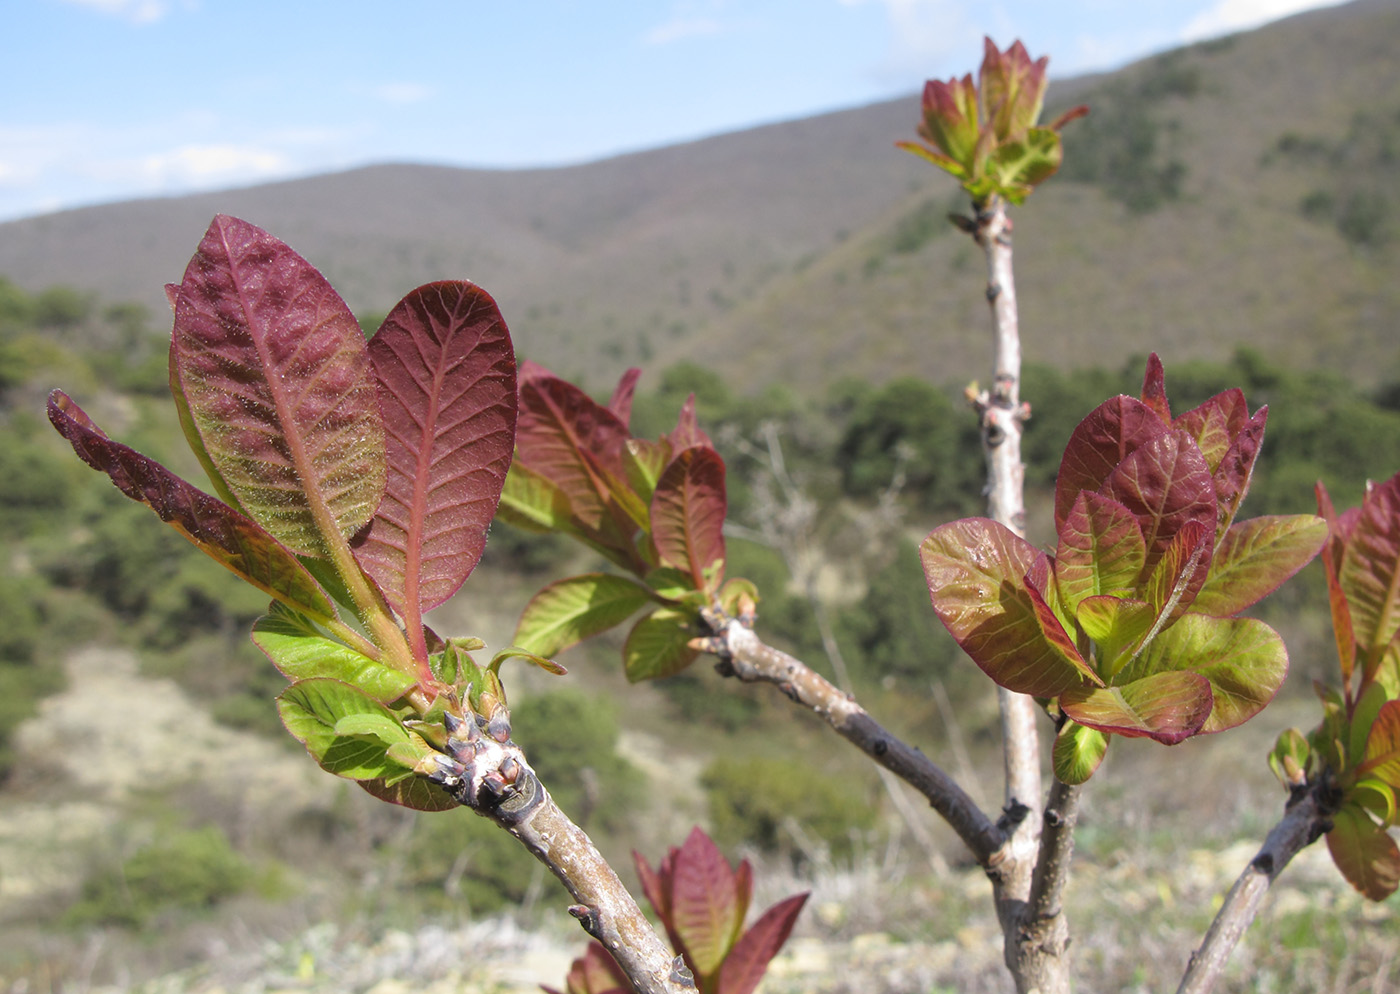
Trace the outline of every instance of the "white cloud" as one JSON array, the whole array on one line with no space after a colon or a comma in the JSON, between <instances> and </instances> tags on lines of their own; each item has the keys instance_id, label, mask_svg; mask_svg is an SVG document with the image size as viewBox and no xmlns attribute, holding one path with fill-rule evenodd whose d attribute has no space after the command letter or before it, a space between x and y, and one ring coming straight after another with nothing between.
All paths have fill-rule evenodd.
<instances>
[{"instance_id":1,"label":"white cloud","mask_svg":"<svg viewBox=\"0 0 1400 994\"><path fill-rule=\"evenodd\" d=\"M372 89L373 96L386 103L399 104L409 104L422 102L430 99L436 95L436 90L429 86L421 84L405 82L383 84Z\"/></svg>"},{"instance_id":2,"label":"white cloud","mask_svg":"<svg viewBox=\"0 0 1400 994\"><path fill-rule=\"evenodd\" d=\"M887 53L873 73L883 83L909 87L909 81L948 74L948 66L958 65L966 72L970 52L975 60L980 58L982 36L987 31L999 32L1001 26L973 24L961 0L840 0L843 5L852 6L875 2L884 8L889 22L891 40Z\"/></svg>"},{"instance_id":3,"label":"white cloud","mask_svg":"<svg viewBox=\"0 0 1400 994\"><path fill-rule=\"evenodd\" d=\"M290 171L292 164L281 153L258 147L227 144L184 145L171 151L145 156L131 164L145 182L154 187L167 189L172 188L203 187L225 182L240 183L273 177Z\"/></svg>"},{"instance_id":4,"label":"white cloud","mask_svg":"<svg viewBox=\"0 0 1400 994\"><path fill-rule=\"evenodd\" d=\"M168 13L171 7L169 0L66 0L68 3L98 11L102 13L123 18L136 23L152 23L161 19Z\"/></svg>"},{"instance_id":5,"label":"white cloud","mask_svg":"<svg viewBox=\"0 0 1400 994\"><path fill-rule=\"evenodd\" d=\"M1188 22L1183 34L1183 41L1193 41L1251 28L1306 10L1335 5L1344 0L1220 0Z\"/></svg>"}]
</instances>

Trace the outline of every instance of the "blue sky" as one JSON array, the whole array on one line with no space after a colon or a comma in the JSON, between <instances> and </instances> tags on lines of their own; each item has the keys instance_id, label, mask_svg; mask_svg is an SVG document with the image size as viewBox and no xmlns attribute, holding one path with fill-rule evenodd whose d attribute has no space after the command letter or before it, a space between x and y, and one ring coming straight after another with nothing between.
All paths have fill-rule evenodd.
<instances>
[{"instance_id":1,"label":"blue sky","mask_svg":"<svg viewBox=\"0 0 1400 994\"><path fill-rule=\"evenodd\" d=\"M567 164L915 93L925 80L975 69L984 33L1005 44L1020 36L1035 55L1050 53L1052 76L1112 68L1154 51L1263 23L1328 0L812 0L120 0L4 0L0 52L0 221L99 202L251 184L390 160L496 167Z\"/></svg>"}]
</instances>

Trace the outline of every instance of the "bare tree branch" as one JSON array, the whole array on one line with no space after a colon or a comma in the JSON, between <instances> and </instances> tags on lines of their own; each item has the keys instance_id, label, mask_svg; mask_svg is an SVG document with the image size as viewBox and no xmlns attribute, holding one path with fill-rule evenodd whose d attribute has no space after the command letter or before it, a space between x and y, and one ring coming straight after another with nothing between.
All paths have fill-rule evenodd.
<instances>
[{"instance_id":1,"label":"bare tree branch","mask_svg":"<svg viewBox=\"0 0 1400 994\"><path fill-rule=\"evenodd\" d=\"M1006 837L1002 829L992 822L944 770L881 726L855 700L795 658L764 643L738 619L713 618L714 637L702 640L704 649L721 656L720 671L746 682L771 682L793 700L821 715L834 730L925 796L968 847L979 863L990 870L997 866Z\"/></svg>"},{"instance_id":2,"label":"bare tree branch","mask_svg":"<svg viewBox=\"0 0 1400 994\"><path fill-rule=\"evenodd\" d=\"M1330 830L1332 808L1324 801L1328 788L1325 782L1299 790L1291 799L1282 818L1269 833L1262 847L1237 879L1199 947L1193 954L1177 994L1205 994L1213 988L1234 948L1255 917L1262 901L1272 883L1296 854Z\"/></svg>"}]
</instances>

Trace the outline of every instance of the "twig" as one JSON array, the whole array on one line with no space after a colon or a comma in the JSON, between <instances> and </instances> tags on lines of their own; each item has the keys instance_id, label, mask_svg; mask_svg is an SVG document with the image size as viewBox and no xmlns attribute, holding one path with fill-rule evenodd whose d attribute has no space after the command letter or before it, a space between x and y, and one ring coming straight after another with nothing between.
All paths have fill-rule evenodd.
<instances>
[{"instance_id":1,"label":"twig","mask_svg":"<svg viewBox=\"0 0 1400 994\"><path fill-rule=\"evenodd\" d=\"M470 744L474 749L453 751L453 758L440 757L441 772L435 777L461 804L492 820L518 838L565 886L576 902L568 909L588 934L604 946L627 975L636 994L683 994L696 991L693 978L681 959L675 956L653 929L628 891L586 834L562 812L527 763L523 752L512 742L498 743L483 735ZM452 744L460 738L453 732Z\"/></svg>"},{"instance_id":2,"label":"twig","mask_svg":"<svg viewBox=\"0 0 1400 994\"><path fill-rule=\"evenodd\" d=\"M1261 848L1233 885L1198 949L1194 952L1177 994L1205 994L1213 988L1233 950L1255 917L1262 901L1272 883L1297 853L1323 835L1331 826L1331 809L1324 799L1329 787L1323 782L1302 789L1291 799L1283 817L1270 832Z\"/></svg>"},{"instance_id":3,"label":"twig","mask_svg":"<svg viewBox=\"0 0 1400 994\"><path fill-rule=\"evenodd\" d=\"M831 727L881 765L918 790L963 840L979 864L995 872L1007 835L984 814L952 778L917 749L910 747L885 729L850 697L797 659L762 642L754 632L738 620L714 618L714 637L704 640L706 650L721 656L720 671L746 682L772 682L790 698L824 718Z\"/></svg>"}]
</instances>

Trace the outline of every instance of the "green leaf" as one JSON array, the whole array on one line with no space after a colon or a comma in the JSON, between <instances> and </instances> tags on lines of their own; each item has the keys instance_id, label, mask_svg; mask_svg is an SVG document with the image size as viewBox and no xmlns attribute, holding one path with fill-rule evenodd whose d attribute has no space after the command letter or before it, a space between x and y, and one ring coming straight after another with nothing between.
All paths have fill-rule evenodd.
<instances>
[{"instance_id":1,"label":"green leaf","mask_svg":"<svg viewBox=\"0 0 1400 994\"><path fill-rule=\"evenodd\" d=\"M1305 783L1311 755L1311 748L1306 737L1296 729L1289 729L1279 735L1274 747L1269 756L1269 765L1284 786L1291 788Z\"/></svg>"},{"instance_id":2,"label":"green leaf","mask_svg":"<svg viewBox=\"0 0 1400 994\"><path fill-rule=\"evenodd\" d=\"M359 727L367 719L357 716L375 716L398 725L398 718L384 706L347 684L334 680L317 678L301 681L287 688L277 699L278 712L289 732L301 743L324 770L348 779L369 780L397 777L405 766L389 757L386 746L380 734L368 739L359 733L343 734L336 731L342 720L350 719L345 727ZM407 732L401 729L403 742L410 741Z\"/></svg>"},{"instance_id":3,"label":"green leaf","mask_svg":"<svg viewBox=\"0 0 1400 994\"><path fill-rule=\"evenodd\" d=\"M270 614L262 617L253 626L252 639L282 673L294 681L316 678L329 678L351 685L374 700L386 704L396 701L417 683L412 676L386 666L320 634L309 619L276 604Z\"/></svg>"},{"instance_id":4,"label":"green leaf","mask_svg":"<svg viewBox=\"0 0 1400 994\"><path fill-rule=\"evenodd\" d=\"M531 599L518 624L512 641L517 646L541 657L551 657L566 648L619 624L652 600L647 588L628 578L605 573L591 573L555 582L544 588Z\"/></svg>"},{"instance_id":5,"label":"green leaf","mask_svg":"<svg viewBox=\"0 0 1400 994\"><path fill-rule=\"evenodd\" d=\"M1176 671L1154 673L1140 679L1106 688L1072 688L1059 697L1058 702L1063 711L1080 725L1129 737L1148 737L1166 744L1176 744L1198 733L1211 713L1212 698L1210 681L1196 673Z\"/></svg>"},{"instance_id":6,"label":"green leaf","mask_svg":"<svg viewBox=\"0 0 1400 994\"><path fill-rule=\"evenodd\" d=\"M1151 629L1156 618L1156 611L1144 601L1104 595L1084 597L1079 604L1076 620L1082 629L1098 646L1098 669L1103 676L1111 679L1126 665L1141 642Z\"/></svg>"},{"instance_id":7,"label":"green leaf","mask_svg":"<svg viewBox=\"0 0 1400 994\"><path fill-rule=\"evenodd\" d=\"M971 518L938 527L924 540L920 552L934 610L965 652L998 684L1013 691L1039 697L1053 697L1085 680L1084 674L1066 658L1063 648L1046 637L1042 617L1025 578L1041 553L1032 545L991 519Z\"/></svg>"},{"instance_id":8,"label":"green leaf","mask_svg":"<svg viewBox=\"0 0 1400 994\"><path fill-rule=\"evenodd\" d=\"M440 812L460 808L459 803L439 785L423 777L411 776L405 779L396 780L391 784L384 779L358 781L358 785L368 793L381 800L414 810L429 812Z\"/></svg>"},{"instance_id":9,"label":"green leaf","mask_svg":"<svg viewBox=\"0 0 1400 994\"><path fill-rule=\"evenodd\" d=\"M693 627L693 613L662 607L639 620L628 635L623 651L625 672L629 681L634 683L674 675L689 665L699 654L686 644L697 634Z\"/></svg>"},{"instance_id":10,"label":"green leaf","mask_svg":"<svg viewBox=\"0 0 1400 994\"><path fill-rule=\"evenodd\" d=\"M512 463L506 478L497 512L498 518L514 526L533 532L578 532L571 525L569 500L563 490L542 474L525 466L518 460Z\"/></svg>"},{"instance_id":11,"label":"green leaf","mask_svg":"<svg viewBox=\"0 0 1400 994\"><path fill-rule=\"evenodd\" d=\"M1086 782L1099 767L1107 749L1108 737L1096 729L1085 727L1072 720L1066 720L1055 738L1053 749L1053 767L1056 778L1067 785L1078 785Z\"/></svg>"},{"instance_id":12,"label":"green leaf","mask_svg":"<svg viewBox=\"0 0 1400 994\"><path fill-rule=\"evenodd\" d=\"M1311 515L1261 516L1235 523L1227 530L1217 545L1206 582L1196 597L1191 610L1201 613L1222 616L1234 615L1248 608L1273 591L1315 557L1328 537L1328 528L1325 520Z\"/></svg>"},{"instance_id":13,"label":"green leaf","mask_svg":"<svg viewBox=\"0 0 1400 994\"><path fill-rule=\"evenodd\" d=\"M1287 676L1288 658L1282 639L1271 627L1253 618L1217 618L1189 613L1161 633L1120 674L1117 682L1130 682L1154 673L1188 670L1208 678L1215 703L1201 732L1216 732L1239 725L1257 713L1270 701Z\"/></svg>"},{"instance_id":14,"label":"green leaf","mask_svg":"<svg viewBox=\"0 0 1400 994\"><path fill-rule=\"evenodd\" d=\"M633 438L626 443L623 455L623 464L627 479L640 500L650 505L656 486L672 457L672 446L666 438L655 442Z\"/></svg>"},{"instance_id":15,"label":"green leaf","mask_svg":"<svg viewBox=\"0 0 1400 994\"><path fill-rule=\"evenodd\" d=\"M567 669L553 660L516 646L511 646L500 650L494 654L491 661L488 665L487 669L498 673L501 665L504 661L511 659L521 659L554 675L567 675Z\"/></svg>"},{"instance_id":16,"label":"green leaf","mask_svg":"<svg viewBox=\"0 0 1400 994\"><path fill-rule=\"evenodd\" d=\"M1037 127L1028 129L1021 138L1013 138L1000 143L992 157L991 166L1002 194L1013 204L1022 204L1034 187L1057 172L1063 158L1063 150L1060 135L1051 129Z\"/></svg>"},{"instance_id":17,"label":"green leaf","mask_svg":"<svg viewBox=\"0 0 1400 994\"><path fill-rule=\"evenodd\" d=\"M1326 837L1329 850L1337 867L1348 882L1371 901L1386 900L1400 885L1400 850L1388 834L1376 825L1358 804L1346 803L1333 817L1333 827Z\"/></svg>"}]
</instances>

